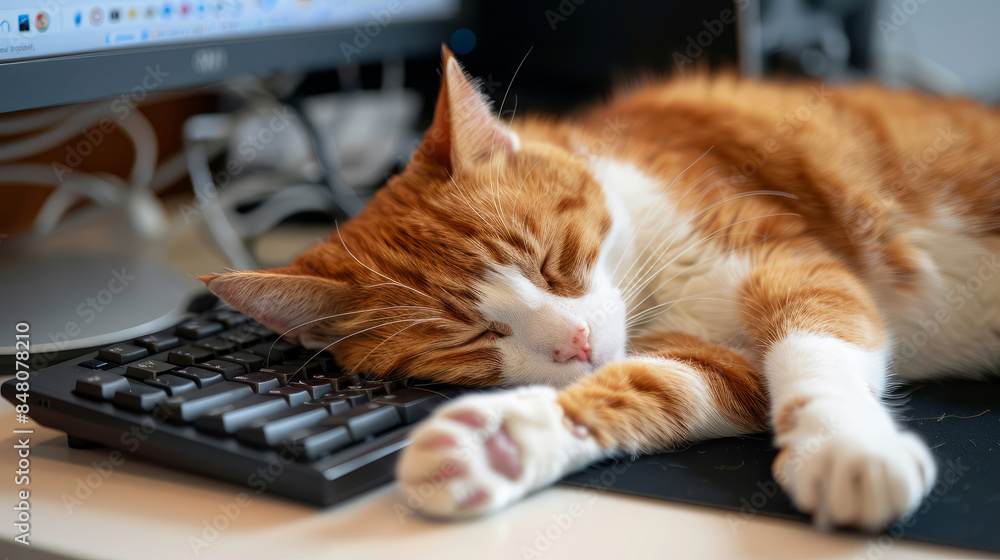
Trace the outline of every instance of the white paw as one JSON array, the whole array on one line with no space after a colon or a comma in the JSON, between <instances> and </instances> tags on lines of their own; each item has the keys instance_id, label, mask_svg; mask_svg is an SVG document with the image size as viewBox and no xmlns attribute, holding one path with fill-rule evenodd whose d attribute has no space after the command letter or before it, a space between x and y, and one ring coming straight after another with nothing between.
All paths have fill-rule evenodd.
<instances>
[{"instance_id":1,"label":"white paw","mask_svg":"<svg viewBox=\"0 0 1000 560\"><path fill-rule=\"evenodd\" d=\"M557 391L548 387L527 387L485 394L465 396L440 408L410 434L411 443L403 452L396 470L403 492L424 514L446 518L472 516L499 510L535 489L542 487L602 456L603 452L592 436L583 428L567 423L562 409L556 401Z\"/></svg>"},{"instance_id":2,"label":"white paw","mask_svg":"<svg viewBox=\"0 0 1000 560\"><path fill-rule=\"evenodd\" d=\"M833 416L805 418L796 429L780 438L779 445L782 449L774 465L774 475L801 511L813 514L814 522L821 527L851 526L874 531L916 509L936 479L936 464L925 443L911 432L900 432L887 417L881 418L876 414L858 414L866 419L860 422L858 417L838 422L830 420Z\"/></svg>"}]
</instances>

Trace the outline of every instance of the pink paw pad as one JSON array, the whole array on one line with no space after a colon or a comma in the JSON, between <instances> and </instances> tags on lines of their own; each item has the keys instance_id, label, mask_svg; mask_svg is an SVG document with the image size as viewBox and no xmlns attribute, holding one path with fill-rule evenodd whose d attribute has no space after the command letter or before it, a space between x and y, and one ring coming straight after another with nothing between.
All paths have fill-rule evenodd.
<instances>
[{"instance_id":1,"label":"pink paw pad","mask_svg":"<svg viewBox=\"0 0 1000 560\"><path fill-rule=\"evenodd\" d=\"M515 480L520 477L522 469L521 456L521 449L513 440L504 424L499 431L486 439L485 444L488 458L491 468L511 480Z\"/></svg>"},{"instance_id":2,"label":"pink paw pad","mask_svg":"<svg viewBox=\"0 0 1000 560\"><path fill-rule=\"evenodd\" d=\"M448 418L475 428L482 428L486 426L486 420L478 413L471 411L467 411L463 412L448 415Z\"/></svg>"},{"instance_id":3,"label":"pink paw pad","mask_svg":"<svg viewBox=\"0 0 1000 560\"><path fill-rule=\"evenodd\" d=\"M467 509L471 509L479 506L487 502L490 497L489 493L485 490L481 489L477 489L471 493L469 497L459 504L458 508L463 510Z\"/></svg>"}]
</instances>

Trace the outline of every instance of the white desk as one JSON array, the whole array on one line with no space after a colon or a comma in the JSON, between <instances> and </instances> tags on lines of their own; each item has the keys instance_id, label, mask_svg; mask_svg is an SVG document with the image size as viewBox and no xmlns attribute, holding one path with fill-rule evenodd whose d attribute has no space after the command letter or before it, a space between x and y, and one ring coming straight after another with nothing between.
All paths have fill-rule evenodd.
<instances>
[{"instance_id":1,"label":"white desk","mask_svg":"<svg viewBox=\"0 0 1000 560\"><path fill-rule=\"evenodd\" d=\"M0 406L4 474L0 505L7 512L0 526L0 554L12 559L57 558L152 560L208 559L212 560L384 558L485 559L566 558L635 559L652 558L737 558L760 559L809 558L867 558L869 541L862 537L824 534L798 523L759 516L734 531L721 510L611 494L592 495L567 487L550 488L497 515L472 522L434 523L409 515L400 520L393 506L406 503L394 484L332 508L320 509L249 491L252 501L244 507L232 506L245 488L159 467L129 457L104 479L91 464L107 460L110 449L74 450L67 447L64 434L32 424L30 477L31 553L14 541L11 509L16 502L13 472L17 469L12 430L25 427L15 423L13 409L6 402ZM881 550L881 559L994 557L979 552L898 541ZM239 513L214 539L202 533L226 504ZM578 512L573 520L562 529L552 516ZM79 488L88 488L90 496L80 489L81 500L68 509L64 496L76 496ZM194 550L191 538L201 538L205 548ZM540 539L547 531L554 539Z\"/></svg>"}]
</instances>

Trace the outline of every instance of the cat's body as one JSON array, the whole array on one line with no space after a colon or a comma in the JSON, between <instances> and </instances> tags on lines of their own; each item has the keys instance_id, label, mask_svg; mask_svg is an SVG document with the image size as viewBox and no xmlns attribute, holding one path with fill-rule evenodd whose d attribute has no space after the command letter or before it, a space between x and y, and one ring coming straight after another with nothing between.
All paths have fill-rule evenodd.
<instances>
[{"instance_id":1,"label":"cat's body","mask_svg":"<svg viewBox=\"0 0 1000 560\"><path fill-rule=\"evenodd\" d=\"M653 451L708 437L774 430L780 452L774 474L799 507L825 522L875 528L913 508L934 481L935 464L924 443L897 428L881 402L891 378L920 379L948 373L979 375L998 366L1000 216L1000 113L969 103L866 88L838 90L823 86L763 84L728 78L694 79L641 88L571 120L530 119L508 123L494 117L448 53L435 121L408 169L384 188L364 213L282 270L205 276L209 287L239 309L312 348L329 348L344 368L475 384L548 385L459 399L417 429L398 469L403 486L423 496L428 514L458 517L497 509L589 462L614 453Z\"/></svg>"}]
</instances>

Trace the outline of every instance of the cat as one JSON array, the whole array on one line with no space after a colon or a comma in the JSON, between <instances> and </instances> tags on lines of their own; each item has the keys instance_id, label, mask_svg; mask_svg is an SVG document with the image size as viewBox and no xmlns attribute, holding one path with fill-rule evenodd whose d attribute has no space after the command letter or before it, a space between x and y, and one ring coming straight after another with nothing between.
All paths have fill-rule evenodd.
<instances>
[{"instance_id":1,"label":"cat","mask_svg":"<svg viewBox=\"0 0 1000 560\"><path fill-rule=\"evenodd\" d=\"M681 77L635 88L571 118L500 117L444 46L442 82L432 124L405 169L389 180L364 210L283 268L202 275L206 287L236 308L307 348L330 351L344 370L505 389L456 398L415 428L396 468L404 492L419 492L426 515L454 519L494 512L594 461L614 456L660 451L698 440L774 430L775 478L797 506L819 524L876 529L915 509L936 479L936 463L925 442L896 424L887 402L893 382L953 375L979 376L998 366L1000 210L1000 112L969 101L934 98L865 85L846 87L744 80L732 75Z\"/></svg>"}]
</instances>

